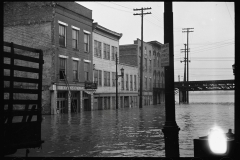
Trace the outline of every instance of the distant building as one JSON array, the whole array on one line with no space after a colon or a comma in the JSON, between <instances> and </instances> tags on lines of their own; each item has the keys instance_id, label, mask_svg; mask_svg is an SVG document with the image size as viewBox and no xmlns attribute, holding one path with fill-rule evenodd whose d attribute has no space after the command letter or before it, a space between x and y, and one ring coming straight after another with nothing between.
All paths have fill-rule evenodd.
<instances>
[{"instance_id":1,"label":"distant building","mask_svg":"<svg viewBox=\"0 0 240 160\"><path fill-rule=\"evenodd\" d=\"M92 72L93 67L92 62L92 11L74 2L4 2L4 41L11 42L21 45L43 50L44 57L43 74L43 95L42 93L43 114L47 114L66 113L75 111L79 112L82 110L91 110L93 103L93 95L84 88L85 82L91 82L93 73ZM73 100L75 105L71 104L70 97L67 90L70 89ZM65 74L67 81L65 81Z\"/></svg>"},{"instance_id":2,"label":"distant building","mask_svg":"<svg viewBox=\"0 0 240 160\"><path fill-rule=\"evenodd\" d=\"M165 69L160 66L160 55L161 43L160 43L156 41L153 41L149 42L143 42L143 50L144 48L142 60L143 58L143 82L142 86L143 92L143 105L146 105L159 104L165 101L164 98L164 85L163 78L164 74L164 70ZM138 79L139 85L138 90L138 94L139 96L140 88L140 71L141 49L141 41L142 40L138 39L134 41L134 44L120 45L120 63L123 62L130 65L137 65L138 67ZM158 76L161 75L163 76Z\"/></svg>"},{"instance_id":3,"label":"distant building","mask_svg":"<svg viewBox=\"0 0 240 160\"><path fill-rule=\"evenodd\" d=\"M124 68L124 72L125 84L128 90L121 90L122 77L118 77L118 82L116 85L116 55L119 60L119 41L122 36L122 34L110 30L102 26L97 23L93 23L93 63L95 67L94 72L93 81L98 83L98 88L94 94L94 104L92 110L105 109L116 109L116 86L118 84L118 89L119 107L127 107L131 105L133 106L135 101L137 103L137 89L134 90L133 84L137 85L136 78L134 82L134 77L137 77L137 67L128 65L120 64L118 62L118 75L122 74L119 69ZM126 81L126 77L128 77L128 81Z\"/></svg>"}]
</instances>

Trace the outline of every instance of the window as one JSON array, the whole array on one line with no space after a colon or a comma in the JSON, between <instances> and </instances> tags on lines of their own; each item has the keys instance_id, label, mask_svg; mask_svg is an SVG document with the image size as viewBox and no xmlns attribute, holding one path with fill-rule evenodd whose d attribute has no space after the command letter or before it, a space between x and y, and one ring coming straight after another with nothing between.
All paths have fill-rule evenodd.
<instances>
[{"instance_id":1,"label":"window","mask_svg":"<svg viewBox=\"0 0 240 160\"><path fill-rule=\"evenodd\" d=\"M98 79L98 85L101 86L102 86L102 71L100 69L99 72L97 73L99 73L98 77L99 81Z\"/></svg>"},{"instance_id":2,"label":"window","mask_svg":"<svg viewBox=\"0 0 240 160\"><path fill-rule=\"evenodd\" d=\"M151 59L149 59L149 60L149 71L150 73L152 68Z\"/></svg>"},{"instance_id":3,"label":"window","mask_svg":"<svg viewBox=\"0 0 240 160\"><path fill-rule=\"evenodd\" d=\"M145 70L147 73L147 58L145 58Z\"/></svg>"},{"instance_id":4,"label":"window","mask_svg":"<svg viewBox=\"0 0 240 160\"><path fill-rule=\"evenodd\" d=\"M110 72L107 72L107 85L110 86Z\"/></svg>"},{"instance_id":5,"label":"window","mask_svg":"<svg viewBox=\"0 0 240 160\"><path fill-rule=\"evenodd\" d=\"M84 69L85 81L89 81L89 63L84 63Z\"/></svg>"},{"instance_id":6,"label":"window","mask_svg":"<svg viewBox=\"0 0 240 160\"><path fill-rule=\"evenodd\" d=\"M145 54L147 54L147 48L145 46Z\"/></svg>"},{"instance_id":7,"label":"window","mask_svg":"<svg viewBox=\"0 0 240 160\"><path fill-rule=\"evenodd\" d=\"M110 86L110 72L104 71L104 86Z\"/></svg>"},{"instance_id":8,"label":"window","mask_svg":"<svg viewBox=\"0 0 240 160\"><path fill-rule=\"evenodd\" d=\"M112 86L117 86L115 85L116 83L116 78L115 78L116 76L116 72L112 72Z\"/></svg>"},{"instance_id":9,"label":"window","mask_svg":"<svg viewBox=\"0 0 240 160\"><path fill-rule=\"evenodd\" d=\"M123 81L121 83L122 87L121 87L123 91L124 89L124 77L121 77L121 81Z\"/></svg>"},{"instance_id":10,"label":"window","mask_svg":"<svg viewBox=\"0 0 240 160\"><path fill-rule=\"evenodd\" d=\"M110 60L110 45L104 43L104 57L102 58L109 60Z\"/></svg>"},{"instance_id":11,"label":"window","mask_svg":"<svg viewBox=\"0 0 240 160\"><path fill-rule=\"evenodd\" d=\"M149 89L152 90L152 81L150 77L149 80Z\"/></svg>"},{"instance_id":12,"label":"window","mask_svg":"<svg viewBox=\"0 0 240 160\"><path fill-rule=\"evenodd\" d=\"M94 70L94 82L97 83L98 81L98 70Z\"/></svg>"},{"instance_id":13,"label":"window","mask_svg":"<svg viewBox=\"0 0 240 160\"><path fill-rule=\"evenodd\" d=\"M151 50L149 50L149 58L151 58Z\"/></svg>"},{"instance_id":14,"label":"window","mask_svg":"<svg viewBox=\"0 0 240 160\"><path fill-rule=\"evenodd\" d=\"M64 58L59 58L59 63L60 61L59 65L60 63L59 68L59 79L62 80L63 80L65 75L66 75L66 59Z\"/></svg>"},{"instance_id":15,"label":"window","mask_svg":"<svg viewBox=\"0 0 240 160\"><path fill-rule=\"evenodd\" d=\"M128 83L128 74L126 74L126 90L129 90Z\"/></svg>"},{"instance_id":16,"label":"window","mask_svg":"<svg viewBox=\"0 0 240 160\"><path fill-rule=\"evenodd\" d=\"M73 49L77 49L78 47L78 39L79 31L74 29L72 29L72 45Z\"/></svg>"},{"instance_id":17,"label":"window","mask_svg":"<svg viewBox=\"0 0 240 160\"><path fill-rule=\"evenodd\" d=\"M132 75L130 75L130 89L132 92L133 88L132 79Z\"/></svg>"},{"instance_id":18,"label":"window","mask_svg":"<svg viewBox=\"0 0 240 160\"><path fill-rule=\"evenodd\" d=\"M66 47L66 26L65 26L61 24L59 24L59 45L63 47Z\"/></svg>"},{"instance_id":19,"label":"window","mask_svg":"<svg viewBox=\"0 0 240 160\"><path fill-rule=\"evenodd\" d=\"M99 57L101 57L101 42L99 42L95 40L94 41L94 56Z\"/></svg>"},{"instance_id":20,"label":"window","mask_svg":"<svg viewBox=\"0 0 240 160\"><path fill-rule=\"evenodd\" d=\"M112 57L111 55L112 59L111 60L115 61L117 52L117 47L112 46Z\"/></svg>"},{"instance_id":21,"label":"window","mask_svg":"<svg viewBox=\"0 0 240 160\"><path fill-rule=\"evenodd\" d=\"M74 60L73 61L73 80L77 81L78 79L78 61Z\"/></svg>"},{"instance_id":22,"label":"window","mask_svg":"<svg viewBox=\"0 0 240 160\"><path fill-rule=\"evenodd\" d=\"M145 88L147 91L147 77L145 77Z\"/></svg>"},{"instance_id":23,"label":"window","mask_svg":"<svg viewBox=\"0 0 240 160\"><path fill-rule=\"evenodd\" d=\"M136 79L136 75L134 75L134 90L136 91L137 90Z\"/></svg>"},{"instance_id":24,"label":"window","mask_svg":"<svg viewBox=\"0 0 240 160\"><path fill-rule=\"evenodd\" d=\"M85 33L84 34L84 52L89 52L89 34Z\"/></svg>"}]
</instances>

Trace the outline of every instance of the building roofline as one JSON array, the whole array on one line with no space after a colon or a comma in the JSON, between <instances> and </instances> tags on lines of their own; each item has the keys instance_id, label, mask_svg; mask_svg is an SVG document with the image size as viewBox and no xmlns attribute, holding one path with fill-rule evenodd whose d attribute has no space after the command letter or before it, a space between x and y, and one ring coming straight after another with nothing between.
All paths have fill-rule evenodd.
<instances>
[{"instance_id":1,"label":"building roofline","mask_svg":"<svg viewBox=\"0 0 240 160\"><path fill-rule=\"evenodd\" d=\"M160 46L163 45L163 44L155 40L156 41L150 41L146 43L148 43L158 45Z\"/></svg>"},{"instance_id":2,"label":"building roofline","mask_svg":"<svg viewBox=\"0 0 240 160\"><path fill-rule=\"evenodd\" d=\"M97 23L93 23L93 31L97 29L100 30L101 30L108 33L118 37L120 39L121 38L123 34L122 33L118 33L108 29L102 26Z\"/></svg>"}]
</instances>

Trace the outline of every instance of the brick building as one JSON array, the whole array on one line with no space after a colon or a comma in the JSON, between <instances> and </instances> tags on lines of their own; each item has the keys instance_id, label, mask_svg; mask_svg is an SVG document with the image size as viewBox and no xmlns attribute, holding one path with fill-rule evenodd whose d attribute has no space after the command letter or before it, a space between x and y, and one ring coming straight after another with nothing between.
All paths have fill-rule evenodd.
<instances>
[{"instance_id":1,"label":"brick building","mask_svg":"<svg viewBox=\"0 0 240 160\"><path fill-rule=\"evenodd\" d=\"M4 41L11 42L21 45L43 50L44 57L43 74L43 95L42 93L43 114L56 114L57 112L64 113L76 111L79 112L82 110L90 110L93 104L93 95L85 90L84 85L86 81L92 81L92 33L92 11L74 2L4 2ZM72 97L75 105L71 104L69 92L69 88Z\"/></svg>"},{"instance_id":2,"label":"brick building","mask_svg":"<svg viewBox=\"0 0 240 160\"><path fill-rule=\"evenodd\" d=\"M156 41L152 41L150 42L143 42L143 50L144 48L143 55L143 87L143 105L160 104L158 103L164 102L164 85L160 85L160 82L164 82L159 80L159 71L164 77L164 70L160 65L160 51L161 43L160 43ZM140 82L140 71L141 49L141 41L142 40L138 39L134 41L134 44L120 45L120 63L123 62L130 65L137 65L138 67L138 82ZM140 85L138 88L139 89Z\"/></svg>"},{"instance_id":3,"label":"brick building","mask_svg":"<svg viewBox=\"0 0 240 160\"><path fill-rule=\"evenodd\" d=\"M147 42L152 45L153 57L152 56L153 62L153 97L153 104L158 104L165 101L165 94L164 71L164 67L161 66L161 58L160 60L161 46L162 44L157 41L149 41L151 42Z\"/></svg>"},{"instance_id":4,"label":"brick building","mask_svg":"<svg viewBox=\"0 0 240 160\"><path fill-rule=\"evenodd\" d=\"M93 40L93 63L95 67L94 72L94 81L98 83L98 88L94 94L94 101L93 110L102 109L115 109L116 105L116 85L118 85L118 90L119 96L118 96L120 104L119 107L126 107L130 105L133 100L137 98L137 91L132 88L127 90L121 90L121 86L120 83L122 78L120 76L118 80L120 82L116 84L116 54L119 58L119 41L122 36L122 34L110 30L96 23L93 23L93 34L92 32ZM137 66L127 66L118 63L118 75L121 74L120 69L124 68L126 76L129 76L128 85L130 85L130 76L131 80L132 85L133 85L133 78L137 76Z\"/></svg>"}]
</instances>

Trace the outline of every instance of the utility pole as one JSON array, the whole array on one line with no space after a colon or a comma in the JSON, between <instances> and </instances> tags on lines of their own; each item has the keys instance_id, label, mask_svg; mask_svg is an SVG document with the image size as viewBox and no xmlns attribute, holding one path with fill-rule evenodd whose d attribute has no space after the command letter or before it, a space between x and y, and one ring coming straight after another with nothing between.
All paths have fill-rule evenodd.
<instances>
[{"instance_id":1,"label":"utility pole","mask_svg":"<svg viewBox=\"0 0 240 160\"><path fill-rule=\"evenodd\" d=\"M143 83L143 15L150 14L151 14L151 12L143 13L144 10L152 9L150 8L142 8L140 9L132 9L135 11L141 10L141 13L133 14L134 15L141 15L142 19L141 20L142 24L141 22L141 55L140 70L140 93L139 104L139 108L142 108L142 89L143 85L142 87Z\"/></svg>"},{"instance_id":2,"label":"utility pole","mask_svg":"<svg viewBox=\"0 0 240 160\"><path fill-rule=\"evenodd\" d=\"M186 54L187 49L186 48L186 44L183 45L185 45L185 49L182 49L180 50L185 52L185 56L183 61L180 61L181 63L184 62L184 83L186 86L186 61L187 63L191 61L187 61ZM183 91L183 102L187 103L186 102L186 91Z\"/></svg>"},{"instance_id":3,"label":"utility pole","mask_svg":"<svg viewBox=\"0 0 240 160\"><path fill-rule=\"evenodd\" d=\"M188 48L189 44L188 46L189 33L188 35L189 32L194 32L189 30L193 29L195 28L183 28L184 31L181 32L184 32L182 33L187 32L187 84L188 86L189 78L189 72L188 59L188 52L189 46ZM189 103L189 93L190 92L186 91L187 95L187 103Z\"/></svg>"},{"instance_id":4,"label":"utility pole","mask_svg":"<svg viewBox=\"0 0 240 160\"><path fill-rule=\"evenodd\" d=\"M165 156L168 157L179 157L179 140L178 136L180 128L178 126L176 122L175 113L175 104L174 83L174 47L173 22L172 1L165 1L164 4L164 42L165 44L169 43L169 66L164 66L165 76L165 123L162 130L164 134L165 148Z\"/></svg>"}]
</instances>

